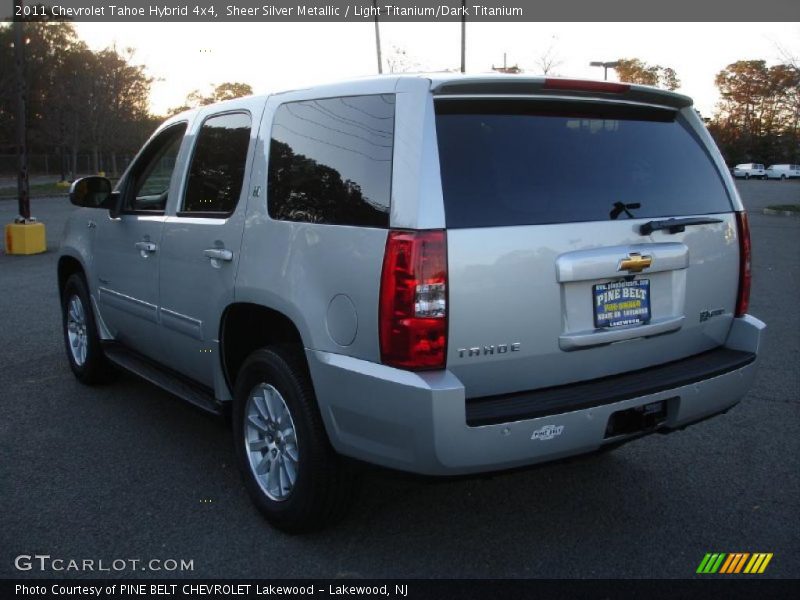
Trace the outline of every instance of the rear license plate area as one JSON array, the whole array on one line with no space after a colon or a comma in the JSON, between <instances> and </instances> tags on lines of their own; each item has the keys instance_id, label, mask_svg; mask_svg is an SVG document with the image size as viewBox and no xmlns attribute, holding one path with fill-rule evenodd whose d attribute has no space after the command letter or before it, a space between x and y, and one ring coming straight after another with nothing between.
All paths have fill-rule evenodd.
<instances>
[{"instance_id":1,"label":"rear license plate area","mask_svg":"<svg viewBox=\"0 0 800 600\"><path fill-rule=\"evenodd\" d=\"M653 430L667 419L667 404L671 399L655 402L615 412L609 417L604 438L609 438L624 435L629 435Z\"/></svg>"},{"instance_id":2,"label":"rear license plate area","mask_svg":"<svg viewBox=\"0 0 800 600\"><path fill-rule=\"evenodd\" d=\"M592 296L594 311L594 324L597 329L639 325L649 321L651 317L650 302L650 279L638 279L629 281L626 280L597 284L592 287Z\"/></svg>"}]
</instances>

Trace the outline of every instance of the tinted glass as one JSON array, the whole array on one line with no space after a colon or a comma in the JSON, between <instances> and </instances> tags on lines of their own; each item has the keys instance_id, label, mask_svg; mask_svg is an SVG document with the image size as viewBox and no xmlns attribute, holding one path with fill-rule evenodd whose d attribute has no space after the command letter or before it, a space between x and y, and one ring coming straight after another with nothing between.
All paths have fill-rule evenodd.
<instances>
[{"instance_id":1,"label":"tinted glass","mask_svg":"<svg viewBox=\"0 0 800 600\"><path fill-rule=\"evenodd\" d=\"M236 113L211 117L204 122L198 135L192 159L182 212L228 214L234 211L242 189L247 154L250 138L251 120L249 114Z\"/></svg>"},{"instance_id":2,"label":"tinted glass","mask_svg":"<svg viewBox=\"0 0 800 600\"><path fill-rule=\"evenodd\" d=\"M268 190L269 215L276 219L318 223L388 228L389 216L394 116L394 95L373 95L326 99L283 104L276 110L273 124L269 163Z\"/></svg>"},{"instance_id":3,"label":"tinted glass","mask_svg":"<svg viewBox=\"0 0 800 600\"><path fill-rule=\"evenodd\" d=\"M448 101L436 102L437 131L447 226L455 228L537 224L716 213L733 210L720 176L705 149L672 111L637 107L522 102L518 101Z\"/></svg>"},{"instance_id":4,"label":"tinted glass","mask_svg":"<svg viewBox=\"0 0 800 600\"><path fill-rule=\"evenodd\" d=\"M186 124L182 123L168 128L155 137L145 148L141 155L131 169L130 174L132 185L132 193L127 194L125 209L129 211L164 212L168 196L168 192L177 157L186 129Z\"/></svg>"}]
</instances>

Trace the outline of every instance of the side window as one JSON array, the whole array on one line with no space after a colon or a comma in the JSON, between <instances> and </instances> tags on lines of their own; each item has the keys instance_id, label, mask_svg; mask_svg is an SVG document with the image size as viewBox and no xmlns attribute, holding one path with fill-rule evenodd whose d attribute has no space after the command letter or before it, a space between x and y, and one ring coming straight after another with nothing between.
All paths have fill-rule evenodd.
<instances>
[{"instance_id":1,"label":"side window","mask_svg":"<svg viewBox=\"0 0 800 600\"><path fill-rule=\"evenodd\" d=\"M181 123L170 127L161 132L146 146L129 172L123 207L124 212L164 213L170 182L173 173L178 152L186 130L186 123Z\"/></svg>"},{"instance_id":2,"label":"side window","mask_svg":"<svg viewBox=\"0 0 800 600\"><path fill-rule=\"evenodd\" d=\"M268 174L268 209L271 217L279 220L386 228L389 222L395 101L394 95L370 95L322 99L282 104L276 111L272 128Z\"/></svg>"},{"instance_id":3,"label":"side window","mask_svg":"<svg viewBox=\"0 0 800 600\"><path fill-rule=\"evenodd\" d=\"M198 134L193 153L182 206L178 215L187 216L205 212L207 216L227 216L235 210L242 189L251 129L251 116L246 113L229 113L208 118L203 124Z\"/></svg>"}]
</instances>

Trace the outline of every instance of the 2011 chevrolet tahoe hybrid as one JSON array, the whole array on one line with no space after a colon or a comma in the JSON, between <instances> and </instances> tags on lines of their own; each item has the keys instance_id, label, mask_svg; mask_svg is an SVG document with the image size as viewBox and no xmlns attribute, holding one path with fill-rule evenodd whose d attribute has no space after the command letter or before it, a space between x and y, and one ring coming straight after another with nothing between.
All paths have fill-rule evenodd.
<instances>
[{"instance_id":1,"label":"2011 chevrolet tahoe hybrid","mask_svg":"<svg viewBox=\"0 0 800 600\"><path fill-rule=\"evenodd\" d=\"M635 85L545 78L438 76L389 76L229 101L172 116L155 132L113 190L108 180L93 176L74 182L70 198L78 207L67 224L57 268L67 355L74 374L85 383L101 382L121 366L212 412L230 406L236 452L247 488L272 524L292 532L319 527L343 511L353 485L350 457L404 471L433 475L464 474L517 467L611 447L652 431L671 431L730 409L749 390L763 324L747 313L750 284L750 244L746 214L720 154L686 96Z\"/></svg>"}]
</instances>

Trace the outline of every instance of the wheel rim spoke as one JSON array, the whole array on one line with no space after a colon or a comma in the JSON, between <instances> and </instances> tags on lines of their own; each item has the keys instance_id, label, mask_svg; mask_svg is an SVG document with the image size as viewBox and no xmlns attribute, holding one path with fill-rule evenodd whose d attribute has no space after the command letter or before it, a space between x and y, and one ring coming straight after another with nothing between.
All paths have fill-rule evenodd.
<instances>
[{"instance_id":1,"label":"wheel rim spoke","mask_svg":"<svg viewBox=\"0 0 800 600\"><path fill-rule=\"evenodd\" d=\"M268 428L261 420L258 416L254 415L250 415L248 418L249 425L255 428L259 431L263 433L268 433Z\"/></svg>"},{"instance_id":2,"label":"wheel rim spoke","mask_svg":"<svg viewBox=\"0 0 800 600\"><path fill-rule=\"evenodd\" d=\"M267 487L274 496L279 497L280 491L278 478L279 480L278 470L275 458L271 456L268 458L269 464L269 470L267 474Z\"/></svg>"},{"instance_id":3,"label":"wheel rim spoke","mask_svg":"<svg viewBox=\"0 0 800 600\"><path fill-rule=\"evenodd\" d=\"M252 441L248 444L251 452L256 452L264 449L269 446L269 442L263 438L258 440Z\"/></svg>"},{"instance_id":4,"label":"wheel rim spoke","mask_svg":"<svg viewBox=\"0 0 800 600\"><path fill-rule=\"evenodd\" d=\"M276 461L277 465L279 485L279 489L282 494L287 493L291 486L289 480L287 473L286 475L285 464L281 457L281 459Z\"/></svg>"},{"instance_id":5,"label":"wheel rim spoke","mask_svg":"<svg viewBox=\"0 0 800 600\"><path fill-rule=\"evenodd\" d=\"M263 475L269 472L270 468L270 455L265 455L267 456L263 456L259 464L256 466L255 471L258 475Z\"/></svg>"},{"instance_id":6,"label":"wheel rim spoke","mask_svg":"<svg viewBox=\"0 0 800 600\"><path fill-rule=\"evenodd\" d=\"M253 397L253 401L256 409L265 422L269 420L269 415L268 410L266 404L266 400L262 395L258 395Z\"/></svg>"},{"instance_id":7,"label":"wheel rim spoke","mask_svg":"<svg viewBox=\"0 0 800 600\"><path fill-rule=\"evenodd\" d=\"M285 471L288 479L289 485L293 486L296 479L296 468L295 461L287 456L286 456L282 462Z\"/></svg>"},{"instance_id":8,"label":"wheel rim spoke","mask_svg":"<svg viewBox=\"0 0 800 600\"><path fill-rule=\"evenodd\" d=\"M273 423L277 423L279 419L279 416L281 409L282 400L278 400L275 396L270 389L270 392L265 392L265 398L266 404L270 419Z\"/></svg>"},{"instance_id":9,"label":"wheel rim spoke","mask_svg":"<svg viewBox=\"0 0 800 600\"><path fill-rule=\"evenodd\" d=\"M285 447L285 453L294 463L298 463L299 456L296 445L293 443L290 444L288 442Z\"/></svg>"}]
</instances>

